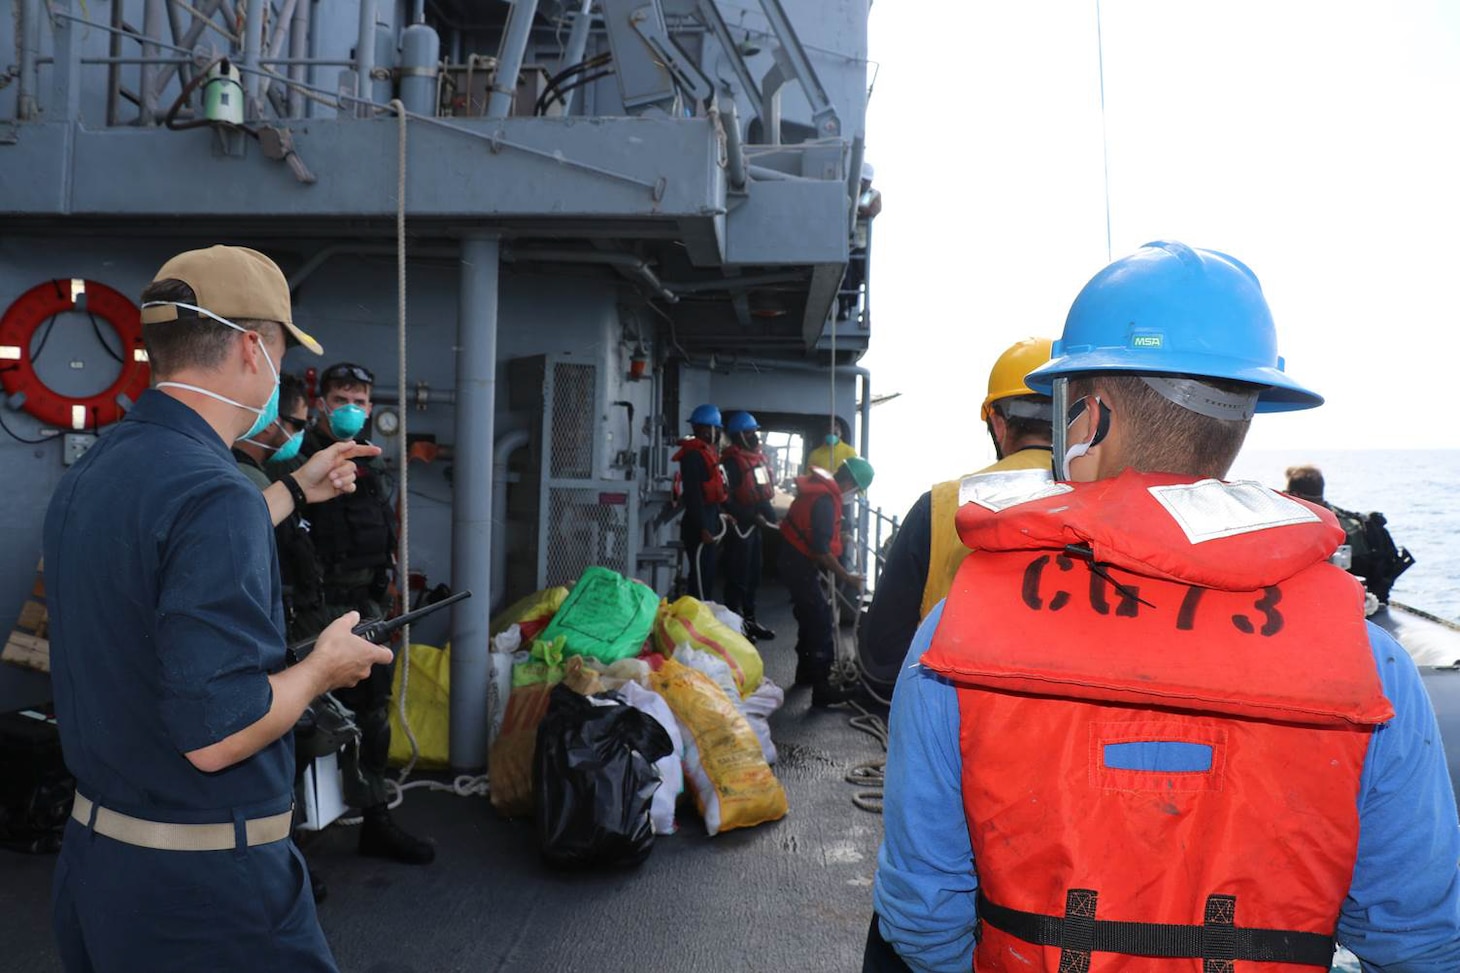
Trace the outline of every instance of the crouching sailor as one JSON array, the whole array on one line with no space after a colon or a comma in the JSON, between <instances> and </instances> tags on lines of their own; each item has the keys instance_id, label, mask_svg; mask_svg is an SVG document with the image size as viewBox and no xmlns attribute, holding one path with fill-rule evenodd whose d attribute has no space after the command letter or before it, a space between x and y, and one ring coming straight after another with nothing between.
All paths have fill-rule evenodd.
<instances>
[{"instance_id":1,"label":"crouching sailor","mask_svg":"<svg viewBox=\"0 0 1460 973\"><path fill-rule=\"evenodd\" d=\"M969 549L946 601L921 625L891 707L883 847L873 890L881 934L913 969L1038 972L1112 969L1269 973L1328 970L1338 941L1371 969L1426 973L1460 970L1460 826L1433 710L1408 654L1363 618L1359 583L1327 560L1344 536L1329 512L1251 483L1222 483L1254 413L1313 407L1322 400L1284 374L1267 305L1254 275L1230 256L1159 242L1107 267L1077 297L1050 362L1027 376L1030 388L1054 395L1057 482L1023 497L972 495L956 515L959 533Z\"/></svg>"},{"instance_id":2,"label":"crouching sailor","mask_svg":"<svg viewBox=\"0 0 1460 973\"><path fill-rule=\"evenodd\" d=\"M54 876L53 923L66 971L334 971L335 965L319 926L303 863L290 839L294 758L290 730L307 704L321 692L353 684L392 655L352 634L353 612L328 627L305 662L286 670L284 618L271 524L301 503L321 501L353 488L353 457L374 449L345 443L319 453L284 482L261 493L239 470L228 444L265 430L277 417L279 367L288 342L320 347L292 324L287 282L275 263L256 251L231 246L184 253L167 262L143 295L143 333L157 385L61 479L47 513L44 534L55 702L65 761L77 780L77 795Z\"/></svg>"}]
</instances>

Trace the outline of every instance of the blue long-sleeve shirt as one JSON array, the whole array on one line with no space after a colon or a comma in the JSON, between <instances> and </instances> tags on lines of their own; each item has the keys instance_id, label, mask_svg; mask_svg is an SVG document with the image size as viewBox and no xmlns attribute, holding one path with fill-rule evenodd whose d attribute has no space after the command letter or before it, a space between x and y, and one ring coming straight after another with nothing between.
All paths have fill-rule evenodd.
<instances>
[{"instance_id":1,"label":"blue long-sleeve shirt","mask_svg":"<svg viewBox=\"0 0 1460 973\"><path fill-rule=\"evenodd\" d=\"M1353 878L1339 917L1336 939L1359 958L1366 973L1453 973L1460 968L1460 824L1434 711L1411 658L1388 634L1370 624L1370 641L1386 698L1394 705L1395 718L1374 731L1365 760L1359 797L1360 834ZM963 807L959 704L953 684L915 663L929 647L943 609L941 602L920 625L897 683L891 715L884 804L884 839L879 855L873 896L883 935L916 971L969 971L974 947L976 869Z\"/></svg>"}]
</instances>

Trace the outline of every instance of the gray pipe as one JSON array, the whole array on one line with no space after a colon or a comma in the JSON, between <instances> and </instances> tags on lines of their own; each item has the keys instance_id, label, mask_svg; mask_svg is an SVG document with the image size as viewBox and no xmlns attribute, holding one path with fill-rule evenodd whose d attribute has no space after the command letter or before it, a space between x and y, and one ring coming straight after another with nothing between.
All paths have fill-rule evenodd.
<instances>
[{"instance_id":1,"label":"gray pipe","mask_svg":"<svg viewBox=\"0 0 1460 973\"><path fill-rule=\"evenodd\" d=\"M722 125L726 135L727 168L730 188L737 192L743 191L747 183L747 169L739 123L737 106L734 97L719 97Z\"/></svg>"},{"instance_id":2,"label":"gray pipe","mask_svg":"<svg viewBox=\"0 0 1460 973\"><path fill-rule=\"evenodd\" d=\"M372 78L375 66L375 40L376 0L360 0L358 32L356 51L357 97L365 101L373 101ZM357 105L354 114L365 114L368 110L367 106Z\"/></svg>"},{"instance_id":3,"label":"gray pipe","mask_svg":"<svg viewBox=\"0 0 1460 973\"><path fill-rule=\"evenodd\" d=\"M399 391L395 386L377 386L372 387L371 394L372 402L378 405L402 405L420 408L435 405L455 405L457 398L455 389L442 389L429 387L408 389L405 402L401 403Z\"/></svg>"},{"instance_id":4,"label":"gray pipe","mask_svg":"<svg viewBox=\"0 0 1460 973\"><path fill-rule=\"evenodd\" d=\"M494 448L493 465L493 530L500 530L501 534L495 538L492 552L491 605L495 606L501 603L506 590L506 573L508 537L505 528L507 517L507 487L509 476L511 455L531 441L530 433L525 430L515 430L499 437Z\"/></svg>"},{"instance_id":5,"label":"gray pipe","mask_svg":"<svg viewBox=\"0 0 1460 973\"><path fill-rule=\"evenodd\" d=\"M211 19L221 5L221 0L196 0L191 5L196 12L194 22L175 43L176 48L194 49ZM163 66L154 83L154 90L159 97L170 82L175 72L180 74L181 66L177 64ZM122 23L121 10L122 4L114 2L112 26L120 30ZM120 52L120 36L112 35L119 43L113 46L112 52L114 56ZM174 6L169 1L169 10Z\"/></svg>"},{"instance_id":6,"label":"gray pipe","mask_svg":"<svg viewBox=\"0 0 1460 973\"><path fill-rule=\"evenodd\" d=\"M121 76L121 68L118 62L109 63L107 75L107 94L105 115L107 128L114 127L120 124ZM122 51L121 44L121 30L124 20L122 4L113 2L110 18L110 25L114 31L108 35L108 51L110 57L120 59ZM181 69L164 67L161 78L170 77L172 72Z\"/></svg>"},{"instance_id":7,"label":"gray pipe","mask_svg":"<svg viewBox=\"0 0 1460 973\"><path fill-rule=\"evenodd\" d=\"M412 7L412 24L423 24L425 19L425 0L414 0Z\"/></svg>"},{"instance_id":8,"label":"gray pipe","mask_svg":"<svg viewBox=\"0 0 1460 973\"><path fill-rule=\"evenodd\" d=\"M388 255L393 256L396 252L395 244L332 244L322 248L305 261L297 271L288 277L288 285L292 293L323 264L336 256L345 255L365 256ZM411 259L447 257L456 260L460 254L456 248L438 247L413 247L409 252Z\"/></svg>"},{"instance_id":9,"label":"gray pipe","mask_svg":"<svg viewBox=\"0 0 1460 973\"><path fill-rule=\"evenodd\" d=\"M155 78L160 72L155 63L147 63L147 60L161 57L161 50L157 45L145 42L160 37L166 24L166 12L163 6L163 0L145 0L143 14L143 27L144 41L142 49L143 61L139 70L138 92L141 98L140 119L142 126L153 126L157 125L158 109L158 93L155 88Z\"/></svg>"},{"instance_id":10,"label":"gray pipe","mask_svg":"<svg viewBox=\"0 0 1460 973\"><path fill-rule=\"evenodd\" d=\"M486 709L489 675L488 647L492 587L492 544L493 481L491 464L495 417L500 245L495 235L477 233L464 238L461 245L460 304L458 326L452 528L452 586L458 590L471 589L476 595L453 608L449 753L453 768L476 769L486 764L488 727Z\"/></svg>"},{"instance_id":11,"label":"gray pipe","mask_svg":"<svg viewBox=\"0 0 1460 973\"><path fill-rule=\"evenodd\" d=\"M780 170L758 165L752 164L747 167L749 175L757 180L766 181L790 181L823 182L824 180L784 172Z\"/></svg>"},{"instance_id":12,"label":"gray pipe","mask_svg":"<svg viewBox=\"0 0 1460 973\"><path fill-rule=\"evenodd\" d=\"M17 80L17 118L21 121L34 119L38 113L38 106L35 95L35 86L37 82L36 65L39 44L40 0L22 0L19 28L21 41L20 50L19 76Z\"/></svg>"},{"instance_id":13,"label":"gray pipe","mask_svg":"<svg viewBox=\"0 0 1460 973\"><path fill-rule=\"evenodd\" d=\"M263 55L263 27L264 3L252 2L247 5L244 33L244 60L245 118L259 118L263 113L259 60Z\"/></svg>"},{"instance_id":14,"label":"gray pipe","mask_svg":"<svg viewBox=\"0 0 1460 973\"><path fill-rule=\"evenodd\" d=\"M406 109L415 114L433 116L437 114L437 79L440 54L440 39L436 31L427 25L416 23L405 28L400 35L401 64L400 71L400 97Z\"/></svg>"},{"instance_id":15,"label":"gray pipe","mask_svg":"<svg viewBox=\"0 0 1460 973\"><path fill-rule=\"evenodd\" d=\"M677 303L679 299L677 295L664 286L644 259L631 254L607 251L582 251L574 250L533 249L520 251L505 250L502 258L508 262L578 263L586 264L607 265L621 268L637 276L652 290L668 303Z\"/></svg>"},{"instance_id":16,"label":"gray pipe","mask_svg":"<svg viewBox=\"0 0 1460 973\"><path fill-rule=\"evenodd\" d=\"M848 185L848 193L851 200L848 231L853 233L857 217L857 212L861 191L860 187L862 166L865 156L865 142L863 133L859 133L852 139L847 181Z\"/></svg>"},{"instance_id":17,"label":"gray pipe","mask_svg":"<svg viewBox=\"0 0 1460 973\"><path fill-rule=\"evenodd\" d=\"M308 68L299 62L308 57L310 44L310 12L312 4L301 3L296 5L291 22L289 37L289 56L292 62L287 70L291 81L298 83L307 83ZM308 110L308 103L301 89L290 87L286 98L289 118L304 118Z\"/></svg>"},{"instance_id":18,"label":"gray pipe","mask_svg":"<svg viewBox=\"0 0 1460 973\"><path fill-rule=\"evenodd\" d=\"M497 67L493 75L491 93L488 102L486 116L490 118L503 118L509 115L515 98L518 80L538 5L538 0L514 0L499 50Z\"/></svg>"},{"instance_id":19,"label":"gray pipe","mask_svg":"<svg viewBox=\"0 0 1460 973\"><path fill-rule=\"evenodd\" d=\"M588 37L592 19L590 10L594 0L581 0L581 5L575 16L563 57L558 66L558 72L582 62L585 56ZM571 105L577 89L569 88L562 96L562 113L565 117L570 114Z\"/></svg>"},{"instance_id":20,"label":"gray pipe","mask_svg":"<svg viewBox=\"0 0 1460 973\"><path fill-rule=\"evenodd\" d=\"M261 66L265 64L273 64L284 44L286 32L292 24L299 0L284 0L283 6L274 19L273 29L263 47L258 63ZM270 93L273 77L266 75L260 80L260 98L265 97Z\"/></svg>"}]
</instances>

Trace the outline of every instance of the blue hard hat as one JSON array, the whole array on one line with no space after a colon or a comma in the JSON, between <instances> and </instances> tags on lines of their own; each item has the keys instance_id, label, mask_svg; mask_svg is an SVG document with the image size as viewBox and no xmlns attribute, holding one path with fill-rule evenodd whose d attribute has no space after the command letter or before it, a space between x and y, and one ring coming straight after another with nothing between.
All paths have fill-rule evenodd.
<instances>
[{"instance_id":1,"label":"blue hard hat","mask_svg":"<svg viewBox=\"0 0 1460 973\"><path fill-rule=\"evenodd\" d=\"M1285 375L1271 314L1256 276L1241 262L1218 251L1195 249L1179 242L1157 241L1107 266L1080 291L1068 314L1062 337L1053 344L1051 361L1027 374L1027 385L1036 392L1051 395L1054 379L1099 372L1123 372L1238 381L1263 386L1255 409L1259 412L1291 411L1321 406L1323 398Z\"/></svg>"},{"instance_id":2,"label":"blue hard hat","mask_svg":"<svg viewBox=\"0 0 1460 973\"><path fill-rule=\"evenodd\" d=\"M721 414L717 406L708 403L697 406L691 414L689 422L694 425L701 425L715 427L722 427L722 421Z\"/></svg>"},{"instance_id":3,"label":"blue hard hat","mask_svg":"<svg viewBox=\"0 0 1460 973\"><path fill-rule=\"evenodd\" d=\"M752 414L745 411L737 411L731 413L725 423L725 432L735 434L759 429L758 423Z\"/></svg>"}]
</instances>

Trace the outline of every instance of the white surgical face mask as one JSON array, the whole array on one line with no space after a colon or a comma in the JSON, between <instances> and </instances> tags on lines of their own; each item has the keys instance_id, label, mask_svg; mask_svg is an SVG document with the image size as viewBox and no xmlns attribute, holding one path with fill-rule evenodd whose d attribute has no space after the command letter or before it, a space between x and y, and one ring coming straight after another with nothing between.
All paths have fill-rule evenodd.
<instances>
[{"instance_id":1,"label":"white surgical face mask","mask_svg":"<svg viewBox=\"0 0 1460 973\"><path fill-rule=\"evenodd\" d=\"M1086 441L1067 446L1064 452L1060 470L1056 470L1056 480L1069 480L1071 462L1087 454L1090 449L1101 443L1109 432L1110 410L1098 396L1090 395L1082 398L1069 408L1066 418L1064 440L1068 442L1068 430L1081 415L1088 412L1090 416L1090 432Z\"/></svg>"},{"instance_id":2,"label":"white surgical face mask","mask_svg":"<svg viewBox=\"0 0 1460 973\"><path fill-rule=\"evenodd\" d=\"M278 411L280 374L266 348L260 334L260 348L273 375L274 381L270 397L262 407L249 406L210 390L189 384L176 382L157 382L157 388L171 387L186 389L252 413L256 416L255 422L241 438L247 440L258 435L277 419ZM250 331L204 308L183 302L154 301L144 303L141 307L168 306L188 308L246 336Z\"/></svg>"}]
</instances>

